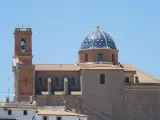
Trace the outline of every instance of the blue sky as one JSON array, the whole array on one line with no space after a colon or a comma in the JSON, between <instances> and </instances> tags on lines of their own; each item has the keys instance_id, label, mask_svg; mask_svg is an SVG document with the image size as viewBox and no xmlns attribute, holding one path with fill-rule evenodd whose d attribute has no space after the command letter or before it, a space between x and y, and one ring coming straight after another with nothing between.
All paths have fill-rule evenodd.
<instances>
[{"instance_id":1,"label":"blue sky","mask_svg":"<svg viewBox=\"0 0 160 120\"><path fill-rule=\"evenodd\" d=\"M8 87L12 93L13 92L14 80L12 69L12 60L14 48L14 39L13 32L15 27L23 25L23 26L28 27L28 26L32 27L33 33L33 63L41 63L46 64L50 63L56 64L60 63L67 64L74 63L77 61L78 57L77 53L79 49L82 42L87 34L94 29L97 23L97 16L98 18L101 29L102 29L112 36L119 50L119 61L122 63L133 64L138 68L160 79L160 74L159 70L160 66L159 61L160 61L160 57L159 53L160 49L159 45L160 25L160 13L159 15L160 7L160 0L133 0L135 1L127 0L59 0L42 0L13 0L0 0L0 52L1 56L0 63L1 68L0 71L1 75L0 82L1 80L0 89L0 99L3 99L4 95L7 95Z\"/></svg>"}]
</instances>

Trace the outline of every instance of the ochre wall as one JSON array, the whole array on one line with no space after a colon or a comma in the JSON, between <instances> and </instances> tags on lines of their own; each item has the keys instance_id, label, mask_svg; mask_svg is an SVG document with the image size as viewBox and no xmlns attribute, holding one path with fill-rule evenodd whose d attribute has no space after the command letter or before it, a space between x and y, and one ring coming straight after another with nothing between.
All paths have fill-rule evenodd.
<instances>
[{"instance_id":1,"label":"ochre wall","mask_svg":"<svg viewBox=\"0 0 160 120\"><path fill-rule=\"evenodd\" d=\"M84 114L86 114L90 116L89 120L98 120L96 119L105 120L135 120L133 119L140 120L146 120L150 118L152 120L156 120L160 119L159 110L160 112L160 94L159 89L146 89L142 88L134 89L125 89L127 88L123 85L124 75L124 71L120 70L116 70L112 71L108 70L104 71L96 70L83 70L80 74L82 81L82 88L83 86L82 92L82 96L71 95L65 96L45 95L38 95L36 96L36 100L39 105L64 105L63 100L64 98L66 101L66 105L67 109L76 109L76 112L80 112ZM100 84L100 79L99 75L102 73L105 74L106 78L105 84Z\"/></svg>"},{"instance_id":2,"label":"ochre wall","mask_svg":"<svg viewBox=\"0 0 160 120\"><path fill-rule=\"evenodd\" d=\"M49 77L53 78L52 83L52 91L53 89L57 91L58 90L59 90L63 91L64 89L64 78L66 77L68 80L68 84L72 78L73 76L75 79L75 86L71 88L76 91L76 90L80 90L80 74L79 72L71 71L58 71L60 72L56 71L36 71L35 76L36 74L36 91L38 91L42 90L47 91L48 87L47 84L48 86L47 81L48 77ZM37 78L42 77L43 79L44 87L38 85L38 81L39 79ZM56 77L60 78L59 79L59 86L55 86L54 83L55 76Z\"/></svg>"},{"instance_id":3,"label":"ochre wall","mask_svg":"<svg viewBox=\"0 0 160 120\"><path fill-rule=\"evenodd\" d=\"M112 54L114 54L115 58L114 56L115 62L116 64L118 61L118 50L104 49L96 49L94 50L82 50L78 52L78 58L80 63L84 63L85 61L85 54L88 54L88 62L97 62L98 60L98 56L97 58L98 54L98 53L102 53L103 55L103 61L106 62L112 62Z\"/></svg>"},{"instance_id":4,"label":"ochre wall","mask_svg":"<svg viewBox=\"0 0 160 120\"><path fill-rule=\"evenodd\" d=\"M20 68L19 73L19 94L22 95L32 95L33 93L33 68ZM27 82L27 83L24 82L28 81Z\"/></svg>"}]
</instances>

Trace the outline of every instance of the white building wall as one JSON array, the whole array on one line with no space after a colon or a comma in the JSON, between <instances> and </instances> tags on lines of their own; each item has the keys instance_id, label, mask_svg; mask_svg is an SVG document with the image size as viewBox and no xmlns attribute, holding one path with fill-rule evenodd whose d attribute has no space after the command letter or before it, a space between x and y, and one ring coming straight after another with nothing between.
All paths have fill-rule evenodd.
<instances>
[{"instance_id":1,"label":"white building wall","mask_svg":"<svg viewBox=\"0 0 160 120\"><path fill-rule=\"evenodd\" d=\"M9 119L24 120L32 120L33 116L37 115L36 114L36 109L28 109L14 108L8 108L5 110L4 108L0 108L0 119ZM11 110L12 111L12 115L8 115L8 110ZM27 110L27 115L24 115L23 112L25 110Z\"/></svg>"},{"instance_id":2,"label":"white building wall","mask_svg":"<svg viewBox=\"0 0 160 120\"><path fill-rule=\"evenodd\" d=\"M61 120L87 120L87 117L83 117L73 116L60 116L63 118ZM48 116L48 120L58 120L56 118L58 117L54 116ZM42 115L38 115L36 118L36 120L43 120L43 116ZM79 119L79 118L80 118L81 119Z\"/></svg>"}]
</instances>

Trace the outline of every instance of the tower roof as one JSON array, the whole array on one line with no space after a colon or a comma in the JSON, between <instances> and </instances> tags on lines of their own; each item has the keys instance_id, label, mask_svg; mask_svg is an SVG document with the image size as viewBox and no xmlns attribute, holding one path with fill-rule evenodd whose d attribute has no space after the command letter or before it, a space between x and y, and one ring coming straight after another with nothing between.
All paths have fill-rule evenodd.
<instances>
[{"instance_id":1,"label":"tower roof","mask_svg":"<svg viewBox=\"0 0 160 120\"><path fill-rule=\"evenodd\" d=\"M86 37L82 43L80 50L96 49L117 49L115 44L112 38L107 33L102 30L101 30L99 26L97 26L96 29L95 29L91 32Z\"/></svg>"}]
</instances>

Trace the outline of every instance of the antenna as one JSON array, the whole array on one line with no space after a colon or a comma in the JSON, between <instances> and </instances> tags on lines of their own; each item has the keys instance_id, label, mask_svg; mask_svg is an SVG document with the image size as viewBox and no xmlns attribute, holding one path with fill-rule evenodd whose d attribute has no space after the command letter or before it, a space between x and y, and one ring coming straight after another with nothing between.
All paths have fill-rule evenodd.
<instances>
[{"instance_id":1,"label":"antenna","mask_svg":"<svg viewBox=\"0 0 160 120\"><path fill-rule=\"evenodd\" d=\"M99 26L99 22L98 17L97 15L97 26Z\"/></svg>"},{"instance_id":2,"label":"antenna","mask_svg":"<svg viewBox=\"0 0 160 120\"><path fill-rule=\"evenodd\" d=\"M99 24L98 15L97 17L97 23L96 28L99 29Z\"/></svg>"},{"instance_id":3,"label":"antenna","mask_svg":"<svg viewBox=\"0 0 160 120\"><path fill-rule=\"evenodd\" d=\"M9 99L9 95L10 89L8 89L8 97Z\"/></svg>"}]
</instances>

